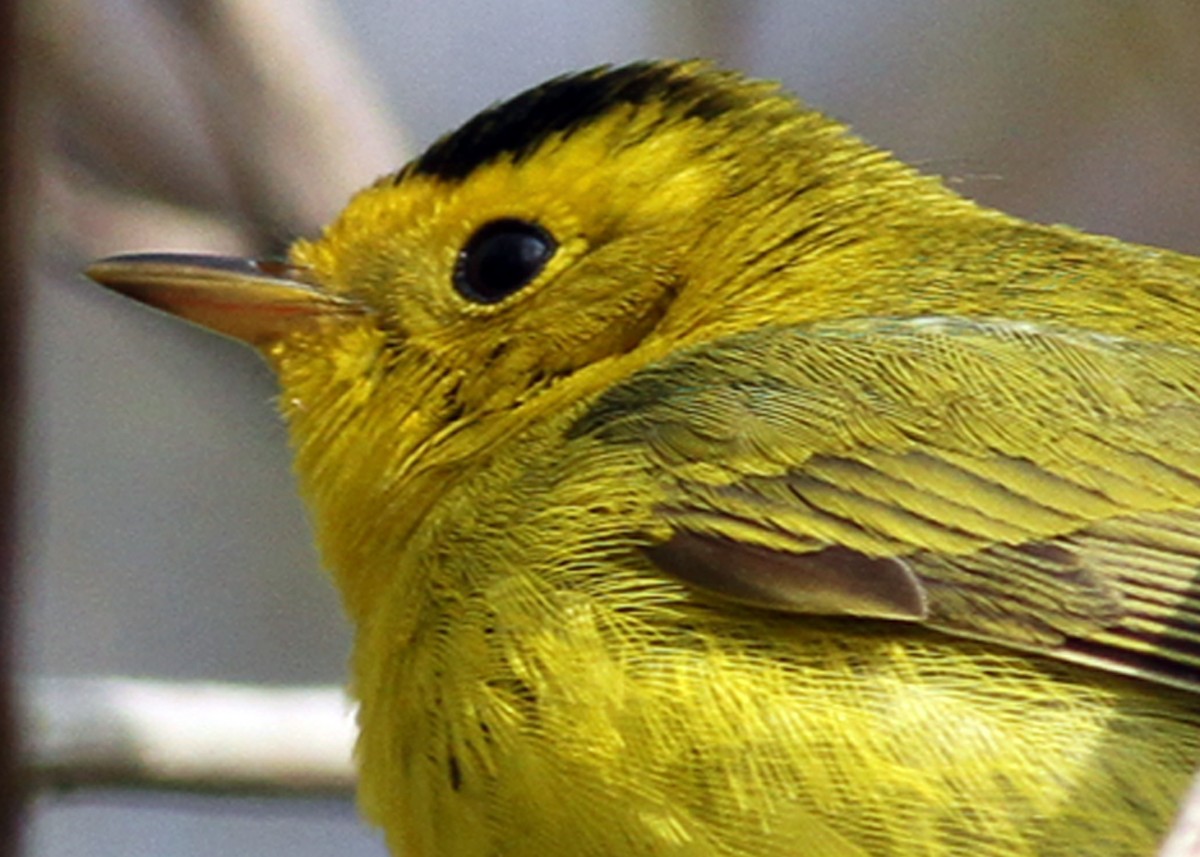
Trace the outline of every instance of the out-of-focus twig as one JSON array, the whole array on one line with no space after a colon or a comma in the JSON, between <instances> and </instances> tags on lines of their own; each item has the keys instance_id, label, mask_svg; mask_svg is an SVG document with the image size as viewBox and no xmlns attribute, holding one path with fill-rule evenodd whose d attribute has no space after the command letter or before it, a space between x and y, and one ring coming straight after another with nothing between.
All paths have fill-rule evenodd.
<instances>
[{"instance_id":1,"label":"out-of-focus twig","mask_svg":"<svg viewBox=\"0 0 1200 857\"><path fill-rule=\"evenodd\" d=\"M40 679L25 688L27 728L31 755L28 763L33 779L44 788L61 789L87 785L216 793L297 794L351 794L354 782L352 751L355 734L352 708L339 688L270 688L212 684L170 683L111 678L107 679Z\"/></svg>"},{"instance_id":2,"label":"out-of-focus twig","mask_svg":"<svg viewBox=\"0 0 1200 857\"><path fill-rule=\"evenodd\" d=\"M662 33L664 42L676 41L691 46L689 55L706 58L733 68L745 67L750 61L749 49L753 42L753 23L759 16L758 4L750 0L696 0L686 4L647 4L649 27Z\"/></svg>"},{"instance_id":3,"label":"out-of-focus twig","mask_svg":"<svg viewBox=\"0 0 1200 857\"><path fill-rule=\"evenodd\" d=\"M402 163L405 146L366 69L355 58L329 8L311 0L209 0L174 4L159 0L42 0L31 4L30 47L45 140L38 146L42 222L81 259L134 248L181 248L251 253L276 251L298 234L312 232L334 215L353 190Z\"/></svg>"},{"instance_id":4,"label":"out-of-focus twig","mask_svg":"<svg viewBox=\"0 0 1200 857\"><path fill-rule=\"evenodd\" d=\"M1174 827L1164 843L1159 853L1159 857L1200 857L1200 773L1198 773L1175 821Z\"/></svg>"},{"instance_id":5,"label":"out-of-focus twig","mask_svg":"<svg viewBox=\"0 0 1200 857\"><path fill-rule=\"evenodd\" d=\"M104 0L28 0L24 3L22 103L28 107L31 131L20 175L35 177L33 264L37 272L75 276L82 261L116 252L157 249L262 254L277 252L297 234L312 233L337 212L352 191L402 164L406 156L402 135L350 47L330 7L315 0ZM175 789L348 793L352 783L350 752L353 732L345 703L336 691L286 691L106 681L35 683L21 688L28 700L29 767L42 787L96 784ZM15 340L0 335L0 349L6 359ZM13 305L7 292L0 294L0 310ZM2 443L0 455L8 456L15 444ZM0 560L11 541L0 542Z\"/></svg>"},{"instance_id":6,"label":"out-of-focus twig","mask_svg":"<svg viewBox=\"0 0 1200 857\"><path fill-rule=\"evenodd\" d=\"M16 759L17 730L15 725L14 690L12 682L14 641L16 541L17 440L21 416L19 349L22 338L26 266L24 254L28 206L28 184L18 178L24 174L20 167L27 146L22 134L17 83L20 71L17 39L19 3L0 5L0 273L0 381L0 471L0 854L16 854L19 849L20 817L23 797Z\"/></svg>"}]
</instances>

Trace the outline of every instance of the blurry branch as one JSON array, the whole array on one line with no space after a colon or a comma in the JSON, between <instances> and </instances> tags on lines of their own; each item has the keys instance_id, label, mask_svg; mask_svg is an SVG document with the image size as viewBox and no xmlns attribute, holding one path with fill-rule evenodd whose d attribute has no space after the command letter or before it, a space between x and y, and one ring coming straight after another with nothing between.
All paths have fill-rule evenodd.
<instances>
[{"instance_id":1,"label":"blurry branch","mask_svg":"<svg viewBox=\"0 0 1200 857\"><path fill-rule=\"evenodd\" d=\"M1188 794L1185 798L1173 828L1160 850L1158 857L1200 857L1200 775L1198 773Z\"/></svg>"},{"instance_id":2,"label":"blurry branch","mask_svg":"<svg viewBox=\"0 0 1200 857\"><path fill-rule=\"evenodd\" d=\"M25 69L21 87L31 127L21 174L34 176L34 265L44 274L74 275L83 260L122 251L161 249L257 254L277 253L297 234L311 234L336 213L355 189L400 166L407 156L401 135L327 4L307 0L27 0L20 48ZM346 703L336 691L278 691L117 681L53 682L26 685L26 766L41 786L64 788L86 784L193 790L348 793L352 786L350 755L353 730Z\"/></svg>"},{"instance_id":3,"label":"blurry branch","mask_svg":"<svg viewBox=\"0 0 1200 857\"><path fill-rule=\"evenodd\" d=\"M5 403L0 416L0 855L18 854L23 790L17 772L13 674L16 615L16 586L17 530L17 442L23 402L20 391L21 368L18 363L22 338L26 270L25 237L27 233L28 183L22 181L21 159L27 149L18 101L17 77L20 72L17 49L18 3L8 3L0 7L0 212L0 346L0 402Z\"/></svg>"},{"instance_id":4,"label":"blurry branch","mask_svg":"<svg viewBox=\"0 0 1200 857\"><path fill-rule=\"evenodd\" d=\"M106 679L36 679L25 687L27 766L35 785L51 789L97 786L221 793L286 794L352 794L354 783L352 749L356 733L352 708L340 689L319 687L274 689L220 684L165 683L114 678Z\"/></svg>"},{"instance_id":5,"label":"blurry branch","mask_svg":"<svg viewBox=\"0 0 1200 857\"><path fill-rule=\"evenodd\" d=\"M312 0L201 0L192 3L163 0L42 0L31 3L28 42L44 141L38 148L42 219L59 248L65 243L80 259L129 249L204 249L249 253L276 252L298 234L313 232L337 212L353 190L403 163L402 137L371 85L370 73L357 61L329 7Z\"/></svg>"},{"instance_id":6,"label":"blurry branch","mask_svg":"<svg viewBox=\"0 0 1200 857\"><path fill-rule=\"evenodd\" d=\"M351 706L339 688L325 687L273 689L223 684L174 683L112 678L108 679L37 679L25 685L26 767L33 781L44 789L59 790L91 786L169 790L216 794L307 795L351 794L356 781L351 756L356 733ZM1158 857L1200 857L1200 780L1198 776L1173 829Z\"/></svg>"},{"instance_id":7,"label":"blurry branch","mask_svg":"<svg viewBox=\"0 0 1200 857\"><path fill-rule=\"evenodd\" d=\"M651 32L660 33L662 43L676 43L690 45L688 55L712 60L732 68L746 67L753 58L751 50L754 41L753 24L762 15L755 0L694 0L685 4L647 4Z\"/></svg>"},{"instance_id":8,"label":"blurry branch","mask_svg":"<svg viewBox=\"0 0 1200 857\"><path fill-rule=\"evenodd\" d=\"M1200 85L1200 53L1195 50L1196 41L1200 34L1200 4L1180 3L1175 0L1145 0L1121 9L1125 49L1121 58L1129 67L1128 78L1138 85L1138 98L1160 100L1163 114L1174 118L1180 129L1177 141L1191 144L1193 154L1200 153L1200 109L1194 95ZM1171 81L1171 86L1164 86L1163 81Z\"/></svg>"}]
</instances>

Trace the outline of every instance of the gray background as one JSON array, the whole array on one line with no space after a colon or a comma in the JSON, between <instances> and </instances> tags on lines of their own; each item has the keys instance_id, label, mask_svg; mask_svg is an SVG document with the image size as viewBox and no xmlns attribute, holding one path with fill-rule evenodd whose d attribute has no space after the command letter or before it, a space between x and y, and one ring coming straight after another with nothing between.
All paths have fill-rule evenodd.
<instances>
[{"instance_id":1,"label":"gray background","mask_svg":"<svg viewBox=\"0 0 1200 857\"><path fill-rule=\"evenodd\" d=\"M962 192L1032 219L1060 222L1187 251L1200 251L1200 141L1195 16L1176 3L831 0L827 2L683 3L595 0L591 3L345 0L338 5L350 35L411 139L421 146L495 100L570 69L649 56L708 55L756 74L781 79L807 102L850 122L866 138L951 179ZM283 429L272 414L269 373L247 349L138 310L71 277L78 260L64 254L40 277L30 310L21 610L23 671L31 675L121 675L282 683L339 681L349 635L309 545L307 523L293 490ZM31 813L27 853L47 857L77 855L382 854L378 837L358 824L350 802L221 799L83 792L40 797ZM364 165L363 183L404 159L397 151L395 163Z\"/></svg>"}]
</instances>

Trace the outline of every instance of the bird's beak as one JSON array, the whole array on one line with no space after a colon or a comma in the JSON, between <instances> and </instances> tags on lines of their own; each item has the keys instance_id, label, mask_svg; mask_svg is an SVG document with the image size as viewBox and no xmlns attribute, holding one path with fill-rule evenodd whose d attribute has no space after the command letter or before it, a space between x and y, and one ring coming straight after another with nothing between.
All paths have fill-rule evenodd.
<instances>
[{"instance_id":1,"label":"bird's beak","mask_svg":"<svg viewBox=\"0 0 1200 857\"><path fill-rule=\"evenodd\" d=\"M101 284L131 298L262 349L286 337L345 317L362 315L367 311L360 303L322 291L304 269L281 262L259 261L229 257L175 254L136 254L115 256L97 261L85 268L86 275Z\"/></svg>"}]
</instances>

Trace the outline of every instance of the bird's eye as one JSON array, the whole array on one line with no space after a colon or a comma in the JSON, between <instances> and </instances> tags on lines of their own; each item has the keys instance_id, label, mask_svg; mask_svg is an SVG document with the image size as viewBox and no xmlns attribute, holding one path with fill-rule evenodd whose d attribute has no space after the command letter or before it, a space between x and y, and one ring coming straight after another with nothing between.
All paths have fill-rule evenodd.
<instances>
[{"instance_id":1,"label":"bird's eye","mask_svg":"<svg viewBox=\"0 0 1200 857\"><path fill-rule=\"evenodd\" d=\"M507 218L489 222L476 231L459 253L453 276L454 287L466 298L476 303L489 304L496 303L525 286L535 278L555 252L557 244L552 235L536 223L518 219Z\"/></svg>"}]
</instances>

